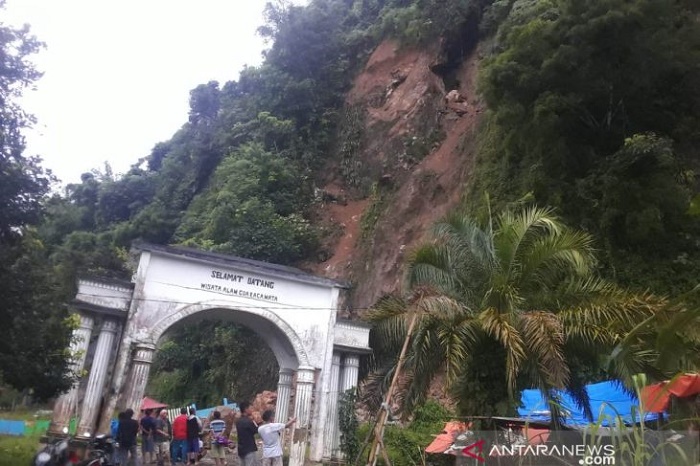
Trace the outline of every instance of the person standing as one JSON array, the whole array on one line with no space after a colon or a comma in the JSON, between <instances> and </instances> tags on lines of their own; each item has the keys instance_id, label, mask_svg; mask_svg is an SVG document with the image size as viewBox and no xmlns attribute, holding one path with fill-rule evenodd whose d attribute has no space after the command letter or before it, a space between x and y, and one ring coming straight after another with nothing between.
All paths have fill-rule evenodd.
<instances>
[{"instance_id":1,"label":"person standing","mask_svg":"<svg viewBox=\"0 0 700 466\"><path fill-rule=\"evenodd\" d=\"M157 460L159 465L165 465L166 463L170 464L170 442L172 438L172 427L165 410L161 410L155 421L155 431L154 438Z\"/></svg>"},{"instance_id":2,"label":"person standing","mask_svg":"<svg viewBox=\"0 0 700 466\"><path fill-rule=\"evenodd\" d=\"M153 411L152 409L147 409L140 421L140 429L142 437L142 454L144 463L149 464L154 462L155 449L154 448L155 419L152 417Z\"/></svg>"},{"instance_id":3,"label":"person standing","mask_svg":"<svg viewBox=\"0 0 700 466\"><path fill-rule=\"evenodd\" d=\"M134 411L128 408L121 416L118 427L116 439L119 445L118 449L120 465L127 466L130 459L133 466L139 466L139 461L137 453L137 437L140 427L139 422L133 418Z\"/></svg>"},{"instance_id":4,"label":"person standing","mask_svg":"<svg viewBox=\"0 0 700 466\"><path fill-rule=\"evenodd\" d=\"M255 439L255 435L258 431L258 427L252 419L252 408L249 402L243 401L240 405L241 416L236 422L238 455L241 460L241 466L255 466L257 462L257 447Z\"/></svg>"},{"instance_id":5,"label":"person standing","mask_svg":"<svg viewBox=\"0 0 700 466\"><path fill-rule=\"evenodd\" d=\"M180 415L175 418L172 424L172 429L173 439L171 445L171 461L174 463L181 462L186 465L187 461L187 423L188 419L187 414L187 408L181 408Z\"/></svg>"},{"instance_id":6,"label":"person standing","mask_svg":"<svg viewBox=\"0 0 700 466\"><path fill-rule=\"evenodd\" d=\"M200 450L200 441L199 436L202 426L201 421L196 414L196 411L194 407L189 407L189 414L186 427L187 433L187 450L190 464L196 464Z\"/></svg>"},{"instance_id":7,"label":"person standing","mask_svg":"<svg viewBox=\"0 0 700 466\"><path fill-rule=\"evenodd\" d=\"M282 457L283 453L281 441L281 435L284 430L292 425L296 422L296 418L292 418L286 423L278 423L274 422L274 410L266 410L262 416L263 424L258 428L258 432L263 442L263 451L262 466L283 466Z\"/></svg>"},{"instance_id":8,"label":"person standing","mask_svg":"<svg viewBox=\"0 0 700 466\"><path fill-rule=\"evenodd\" d=\"M225 421L221 419L221 413L215 410L212 414L213 418L209 425L211 431L212 439L210 455L213 460L215 466L225 466L226 462L225 448L228 443L228 439L224 434L226 427Z\"/></svg>"}]
</instances>

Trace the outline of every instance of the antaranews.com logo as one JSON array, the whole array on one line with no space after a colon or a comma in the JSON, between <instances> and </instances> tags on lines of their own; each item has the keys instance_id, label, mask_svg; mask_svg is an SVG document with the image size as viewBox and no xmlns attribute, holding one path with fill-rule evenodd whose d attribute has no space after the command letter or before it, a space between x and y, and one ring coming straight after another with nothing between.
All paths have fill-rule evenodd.
<instances>
[{"instance_id":1,"label":"antaranews.com logo","mask_svg":"<svg viewBox=\"0 0 700 466\"><path fill-rule=\"evenodd\" d=\"M555 444L524 445L520 444L502 445L496 444L486 447L486 440L480 439L461 448L461 454L469 458L475 459L480 463L486 463L487 458L499 458L508 457L542 459L549 457L553 459L578 458L579 465L592 466L608 466L616 464L615 449L614 445L595 445L573 444L569 445Z\"/></svg>"}]
</instances>

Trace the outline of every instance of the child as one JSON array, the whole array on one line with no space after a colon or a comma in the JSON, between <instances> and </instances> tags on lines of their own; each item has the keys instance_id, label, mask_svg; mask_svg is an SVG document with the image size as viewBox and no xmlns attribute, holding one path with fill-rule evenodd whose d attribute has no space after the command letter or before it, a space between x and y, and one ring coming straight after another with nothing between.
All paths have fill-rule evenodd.
<instances>
[{"instance_id":1,"label":"child","mask_svg":"<svg viewBox=\"0 0 700 466\"><path fill-rule=\"evenodd\" d=\"M226 423L221 418L221 413L215 410L213 413L213 418L209 426L212 436L212 441L210 455L214 460L215 466L225 466L226 462L225 448L228 444L228 439L224 438L224 432L226 428ZM222 443L226 439L226 444Z\"/></svg>"},{"instance_id":2,"label":"child","mask_svg":"<svg viewBox=\"0 0 700 466\"><path fill-rule=\"evenodd\" d=\"M267 410L262 414L263 424L258 429L258 433L263 441L263 451L262 466L282 466L282 457L281 432L286 428L291 426L296 422L296 418L291 418L286 424L274 422L274 410Z\"/></svg>"}]
</instances>

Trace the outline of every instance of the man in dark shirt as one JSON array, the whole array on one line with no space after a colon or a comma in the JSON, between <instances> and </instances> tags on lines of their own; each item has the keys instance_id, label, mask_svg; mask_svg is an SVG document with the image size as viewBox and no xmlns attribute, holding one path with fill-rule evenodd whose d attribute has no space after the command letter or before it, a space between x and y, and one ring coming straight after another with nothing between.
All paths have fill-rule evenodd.
<instances>
[{"instance_id":1,"label":"man in dark shirt","mask_svg":"<svg viewBox=\"0 0 700 466\"><path fill-rule=\"evenodd\" d=\"M133 419L134 410L128 409L125 412L120 414L116 440L119 444L118 451L121 465L126 466L128 463L129 455L134 465L138 465L137 446L137 436L140 427L139 422Z\"/></svg>"},{"instance_id":2,"label":"man in dark shirt","mask_svg":"<svg viewBox=\"0 0 700 466\"><path fill-rule=\"evenodd\" d=\"M186 425L187 433L187 450L190 464L196 464L200 453L199 435L201 431L202 427L201 421L197 415L194 407L190 407Z\"/></svg>"},{"instance_id":3,"label":"man in dark shirt","mask_svg":"<svg viewBox=\"0 0 700 466\"><path fill-rule=\"evenodd\" d=\"M241 417L236 421L237 439L237 446L238 454L241 460L241 466L255 466L257 462L257 447L255 439L255 435L258 430L257 426L252 419L252 408L249 402L245 401L240 404Z\"/></svg>"},{"instance_id":4,"label":"man in dark shirt","mask_svg":"<svg viewBox=\"0 0 700 466\"><path fill-rule=\"evenodd\" d=\"M154 411L151 409L147 409L140 421L140 428L142 436L142 451L144 463L153 463L155 451L154 444L154 434L156 429L155 420L152 415Z\"/></svg>"}]
</instances>

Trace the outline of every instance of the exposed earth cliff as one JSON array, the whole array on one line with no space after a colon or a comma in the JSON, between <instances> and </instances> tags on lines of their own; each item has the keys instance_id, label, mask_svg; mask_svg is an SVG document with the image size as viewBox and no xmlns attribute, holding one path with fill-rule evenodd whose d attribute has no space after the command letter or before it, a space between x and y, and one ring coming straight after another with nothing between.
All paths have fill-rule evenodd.
<instances>
[{"instance_id":1,"label":"exposed earth cliff","mask_svg":"<svg viewBox=\"0 0 700 466\"><path fill-rule=\"evenodd\" d=\"M439 45L424 49L402 49L395 41L385 41L373 52L364 69L356 78L346 100L346 116L339 143L339 154L326 172L331 174L326 181L319 216L339 225L343 230L326 245L332 252L326 261L311 266L316 273L350 281L352 285L350 307L361 312L384 294L397 291L401 285L403 262L416 243L425 238L433 223L459 202L473 163L473 140L478 118L483 108L475 89L479 59L475 51L453 66L455 88L446 89L443 79L432 70L439 69L445 57Z\"/></svg>"}]
</instances>

